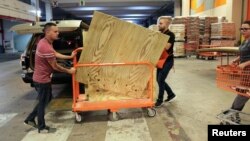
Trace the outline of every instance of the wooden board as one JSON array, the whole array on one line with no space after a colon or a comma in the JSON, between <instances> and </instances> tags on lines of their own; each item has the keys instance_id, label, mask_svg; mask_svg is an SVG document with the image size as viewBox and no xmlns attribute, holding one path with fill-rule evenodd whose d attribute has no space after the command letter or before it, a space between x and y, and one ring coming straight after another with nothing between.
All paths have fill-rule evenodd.
<instances>
[{"instance_id":1,"label":"wooden board","mask_svg":"<svg viewBox=\"0 0 250 141\"><path fill-rule=\"evenodd\" d=\"M239 48L237 47L216 47L212 48L206 48L198 49L197 52L214 52L229 53L238 53L239 52Z\"/></svg>"},{"instance_id":2,"label":"wooden board","mask_svg":"<svg viewBox=\"0 0 250 141\"><path fill-rule=\"evenodd\" d=\"M138 25L132 24L121 20L112 16L104 14L99 12L95 12L89 29L88 34L84 42L84 49L82 53L80 58L79 63L113 63L136 62L146 61L149 62L155 66L159 59L162 52L168 41L168 36L145 28ZM96 89L103 89L111 91L116 93L120 93L130 95L134 93L141 95L144 92L150 77L149 69L144 66L122 66L116 67L91 67L78 69L76 76L79 82L87 84Z\"/></svg>"}]
</instances>

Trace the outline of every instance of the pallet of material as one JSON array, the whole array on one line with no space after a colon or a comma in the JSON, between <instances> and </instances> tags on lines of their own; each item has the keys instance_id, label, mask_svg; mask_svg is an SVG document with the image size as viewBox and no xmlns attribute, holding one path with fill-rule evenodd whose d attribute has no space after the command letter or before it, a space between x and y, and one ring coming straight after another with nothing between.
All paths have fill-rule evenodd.
<instances>
[{"instance_id":1,"label":"pallet of material","mask_svg":"<svg viewBox=\"0 0 250 141\"><path fill-rule=\"evenodd\" d=\"M186 25L187 21L187 18L185 17L176 17L172 20L172 24L182 24Z\"/></svg>"},{"instance_id":2,"label":"pallet of material","mask_svg":"<svg viewBox=\"0 0 250 141\"><path fill-rule=\"evenodd\" d=\"M191 41L184 44L184 46L185 50L188 51L196 51L194 50L198 49L199 45L199 41Z\"/></svg>"},{"instance_id":3,"label":"pallet of material","mask_svg":"<svg viewBox=\"0 0 250 141\"><path fill-rule=\"evenodd\" d=\"M185 53L184 42L175 42L174 44L174 48L173 49L174 53L173 53L175 57L178 57L185 56Z\"/></svg>"},{"instance_id":4,"label":"pallet of material","mask_svg":"<svg viewBox=\"0 0 250 141\"><path fill-rule=\"evenodd\" d=\"M217 45L223 47L224 46L229 47L233 47L235 44L235 40L211 40L211 45Z\"/></svg>"},{"instance_id":5,"label":"pallet of material","mask_svg":"<svg viewBox=\"0 0 250 141\"><path fill-rule=\"evenodd\" d=\"M199 26L200 24L199 17L187 17L186 32L187 41L189 44L190 40L192 42L199 42L200 31Z\"/></svg>"},{"instance_id":6,"label":"pallet of material","mask_svg":"<svg viewBox=\"0 0 250 141\"><path fill-rule=\"evenodd\" d=\"M235 23L212 23L211 26L211 39L235 39L236 33L235 27Z\"/></svg>"},{"instance_id":7,"label":"pallet of material","mask_svg":"<svg viewBox=\"0 0 250 141\"><path fill-rule=\"evenodd\" d=\"M169 36L145 28L119 19L115 17L99 12L94 12L94 15L86 37L84 41L84 47L79 60L79 64L83 63L87 64L110 63L141 62L150 62L155 67L168 41ZM145 91L150 77L150 72L147 66L135 65L131 66L109 66L87 67L77 69L76 78L77 81L85 84L92 88L92 91L108 91L107 93L111 92L122 97L130 97L133 95L137 97L143 97Z\"/></svg>"},{"instance_id":8,"label":"pallet of material","mask_svg":"<svg viewBox=\"0 0 250 141\"><path fill-rule=\"evenodd\" d=\"M200 17L200 36L201 34L200 39L200 44L205 45L210 44L211 27L212 22L213 23L217 23L218 21L218 17Z\"/></svg>"},{"instance_id":9,"label":"pallet of material","mask_svg":"<svg viewBox=\"0 0 250 141\"><path fill-rule=\"evenodd\" d=\"M169 30L170 28L170 32L171 30L175 35L175 40L178 41L185 41L185 25L183 24L171 24Z\"/></svg>"}]
</instances>

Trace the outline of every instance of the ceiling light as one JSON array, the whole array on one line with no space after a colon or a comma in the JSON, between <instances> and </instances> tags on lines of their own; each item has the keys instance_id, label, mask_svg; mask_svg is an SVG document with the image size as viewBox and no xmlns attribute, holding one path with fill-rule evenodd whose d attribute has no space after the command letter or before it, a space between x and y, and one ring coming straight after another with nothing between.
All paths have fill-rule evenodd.
<instances>
[{"instance_id":1,"label":"ceiling light","mask_svg":"<svg viewBox=\"0 0 250 141\"><path fill-rule=\"evenodd\" d=\"M41 10L31 10L29 12L33 13L34 14L38 14L35 16L41 17Z\"/></svg>"},{"instance_id":2,"label":"ceiling light","mask_svg":"<svg viewBox=\"0 0 250 141\"><path fill-rule=\"evenodd\" d=\"M131 10L153 10L157 8L150 6L129 6L131 7L127 7L126 9Z\"/></svg>"},{"instance_id":3,"label":"ceiling light","mask_svg":"<svg viewBox=\"0 0 250 141\"><path fill-rule=\"evenodd\" d=\"M97 11L104 10L108 10L108 8L104 7L76 7L74 8L65 8L66 11L71 11L75 10L84 11Z\"/></svg>"},{"instance_id":4,"label":"ceiling light","mask_svg":"<svg viewBox=\"0 0 250 141\"><path fill-rule=\"evenodd\" d=\"M130 23L135 23L131 20L125 20Z\"/></svg>"}]
</instances>

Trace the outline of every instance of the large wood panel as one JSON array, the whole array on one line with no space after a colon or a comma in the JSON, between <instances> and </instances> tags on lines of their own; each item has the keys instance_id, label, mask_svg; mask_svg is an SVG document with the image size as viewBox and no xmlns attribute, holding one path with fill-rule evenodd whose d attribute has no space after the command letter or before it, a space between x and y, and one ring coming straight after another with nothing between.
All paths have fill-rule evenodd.
<instances>
[{"instance_id":1,"label":"large wood panel","mask_svg":"<svg viewBox=\"0 0 250 141\"><path fill-rule=\"evenodd\" d=\"M152 31L138 25L132 24L121 20L112 16L104 14L99 12L95 12L86 38L84 42L84 49L82 53L80 58L79 63L114 63L135 62L139 62L146 61L150 63L155 66L160 57L161 54L168 41L168 36L154 31ZM102 90L107 90L115 93L119 93L123 95L137 95L134 97L138 97L138 95L143 95L147 86L150 76L149 69L145 66L137 66L124 66L94 67L82 68L77 70L77 81L87 84L97 91Z\"/></svg>"}]
</instances>

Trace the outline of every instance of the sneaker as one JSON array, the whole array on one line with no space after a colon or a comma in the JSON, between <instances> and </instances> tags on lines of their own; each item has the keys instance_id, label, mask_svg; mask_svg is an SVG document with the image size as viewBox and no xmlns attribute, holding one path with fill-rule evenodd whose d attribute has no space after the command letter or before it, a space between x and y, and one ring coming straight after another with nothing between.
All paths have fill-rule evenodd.
<instances>
[{"instance_id":1,"label":"sneaker","mask_svg":"<svg viewBox=\"0 0 250 141\"><path fill-rule=\"evenodd\" d=\"M24 123L26 125L28 125L34 128L37 128L37 124L36 124L35 120L25 120Z\"/></svg>"},{"instance_id":2,"label":"sneaker","mask_svg":"<svg viewBox=\"0 0 250 141\"><path fill-rule=\"evenodd\" d=\"M175 100L177 96L173 94L174 95L169 96L166 100L163 101L165 102L171 102Z\"/></svg>"},{"instance_id":3,"label":"sneaker","mask_svg":"<svg viewBox=\"0 0 250 141\"><path fill-rule=\"evenodd\" d=\"M50 127L48 126L43 127L45 128L39 129L38 128L38 133L49 133Z\"/></svg>"},{"instance_id":4,"label":"sneaker","mask_svg":"<svg viewBox=\"0 0 250 141\"><path fill-rule=\"evenodd\" d=\"M160 107L165 103L157 101L155 104L155 107Z\"/></svg>"},{"instance_id":5,"label":"sneaker","mask_svg":"<svg viewBox=\"0 0 250 141\"><path fill-rule=\"evenodd\" d=\"M231 121L237 124L240 124L241 120L240 115L239 117L239 113L235 113L235 114L231 116Z\"/></svg>"}]
</instances>

